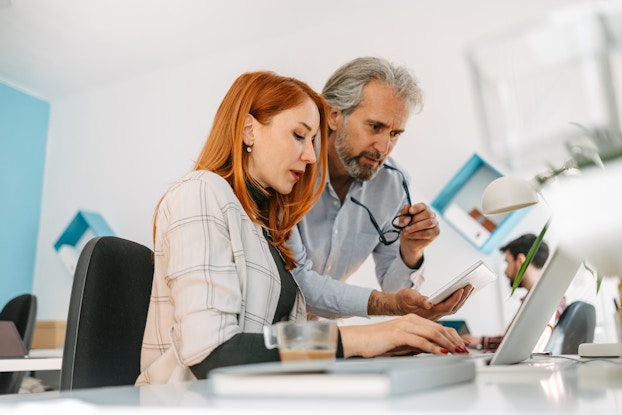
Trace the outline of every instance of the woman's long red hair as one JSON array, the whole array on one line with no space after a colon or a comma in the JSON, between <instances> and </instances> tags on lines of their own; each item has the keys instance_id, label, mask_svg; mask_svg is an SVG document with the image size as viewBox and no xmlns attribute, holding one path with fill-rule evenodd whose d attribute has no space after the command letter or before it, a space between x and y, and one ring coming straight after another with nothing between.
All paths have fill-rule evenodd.
<instances>
[{"instance_id":1,"label":"woman's long red hair","mask_svg":"<svg viewBox=\"0 0 622 415\"><path fill-rule=\"evenodd\" d=\"M232 85L217 110L211 131L195 165L195 170L208 170L217 173L229 182L245 211L253 221L267 228L271 234L273 244L281 253L289 270L295 268L296 262L290 249L286 244L292 229L311 209L318 200L325 185L327 174L327 151L326 138L328 133L326 117L327 109L324 98L305 83L293 78L280 76L272 72L263 71L242 74ZM259 122L265 125L270 123L275 115L302 104L307 98L311 98L318 108L320 116L320 128L315 141L315 146L318 153L316 163L308 165L304 174L289 194L273 194L269 200L267 212L260 212L249 191L247 183L252 180L249 173L249 155L245 150L243 139L245 117L250 114Z\"/></svg>"}]
</instances>

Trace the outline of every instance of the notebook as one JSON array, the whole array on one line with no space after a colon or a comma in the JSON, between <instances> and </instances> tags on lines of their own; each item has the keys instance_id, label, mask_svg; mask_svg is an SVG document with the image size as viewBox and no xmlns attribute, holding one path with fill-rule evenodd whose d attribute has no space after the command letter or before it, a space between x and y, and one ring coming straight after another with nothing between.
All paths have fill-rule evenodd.
<instances>
[{"instance_id":1,"label":"notebook","mask_svg":"<svg viewBox=\"0 0 622 415\"><path fill-rule=\"evenodd\" d=\"M489 284L497 279L497 276L483 261L479 260L465 270L444 286L428 297L428 300L433 304L437 304L445 300L457 290L464 287L469 284L473 287L472 295Z\"/></svg>"},{"instance_id":2,"label":"notebook","mask_svg":"<svg viewBox=\"0 0 622 415\"><path fill-rule=\"evenodd\" d=\"M474 362L459 356L444 356L426 355L419 358L408 356L361 359L354 358L350 359L263 363L226 367L213 370L209 373L208 380L212 393L218 396L229 397L257 397L280 396L301 397L376 398L415 392L420 390L471 381L476 375Z\"/></svg>"},{"instance_id":3,"label":"notebook","mask_svg":"<svg viewBox=\"0 0 622 415\"><path fill-rule=\"evenodd\" d=\"M13 322L11 321L0 321L0 358L22 358L27 356L28 352L22 339Z\"/></svg>"}]
</instances>

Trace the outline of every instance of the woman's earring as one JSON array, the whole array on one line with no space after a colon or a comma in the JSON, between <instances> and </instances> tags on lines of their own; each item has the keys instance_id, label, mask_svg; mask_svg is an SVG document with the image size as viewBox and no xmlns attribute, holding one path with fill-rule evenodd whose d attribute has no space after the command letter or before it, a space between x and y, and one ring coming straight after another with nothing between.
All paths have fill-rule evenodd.
<instances>
[{"instance_id":1,"label":"woman's earring","mask_svg":"<svg viewBox=\"0 0 622 415\"><path fill-rule=\"evenodd\" d=\"M248 153L252 152L252 148L251 146L247 146L246 149L246 150Z\"/></svg>"}]
</instances>

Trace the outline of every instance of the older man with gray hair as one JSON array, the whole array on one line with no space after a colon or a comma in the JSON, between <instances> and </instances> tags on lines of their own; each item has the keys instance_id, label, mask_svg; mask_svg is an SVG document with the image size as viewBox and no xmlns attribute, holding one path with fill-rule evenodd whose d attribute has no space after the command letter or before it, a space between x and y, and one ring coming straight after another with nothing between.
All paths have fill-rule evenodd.
<instances>
[{"instance_id":1,"label":"older man with gray hair","mask_svg":"<svg viewBox=\"0 0 622 415\"><path fill-rule=\"evenodd\" d=\"M294 229L289 241L298 261L294 275L305 296L309 312L322 317L333 318L355 316L416 314L434 320L457 311L471 294L472 286L458 290L443 303L433 305L417 291L423 281L424 250L440 233L435 213L424 203L412 203L409 192L410 176L390 155L403 132L411 113L422 109L422 92L415 77L407 68L377 57L361 57L353 60L340 67L328 80L322 92L330 107L328 119L329 173L328 182L320 200L310 213ZM371 254L374 258L376 277L382 291L350 284L345 282Z\"/></svg>"}]
</instances>

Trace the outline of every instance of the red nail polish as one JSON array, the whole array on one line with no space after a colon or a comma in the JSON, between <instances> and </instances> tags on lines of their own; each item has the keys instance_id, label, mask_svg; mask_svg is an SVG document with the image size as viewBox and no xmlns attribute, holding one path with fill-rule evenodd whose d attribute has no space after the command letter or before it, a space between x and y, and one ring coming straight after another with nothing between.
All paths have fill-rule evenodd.
<instances>
[{"instance_id":1,"label":"red nail polish","mask_svg":"<svg viewBox=\"0 0 622 415\"><path fill-rule=\"evenodd\" d=\"M450 352L446 349L442 348L440 351L442 352L440 353L447 354Z\"/></svg>"}]
</instances>

